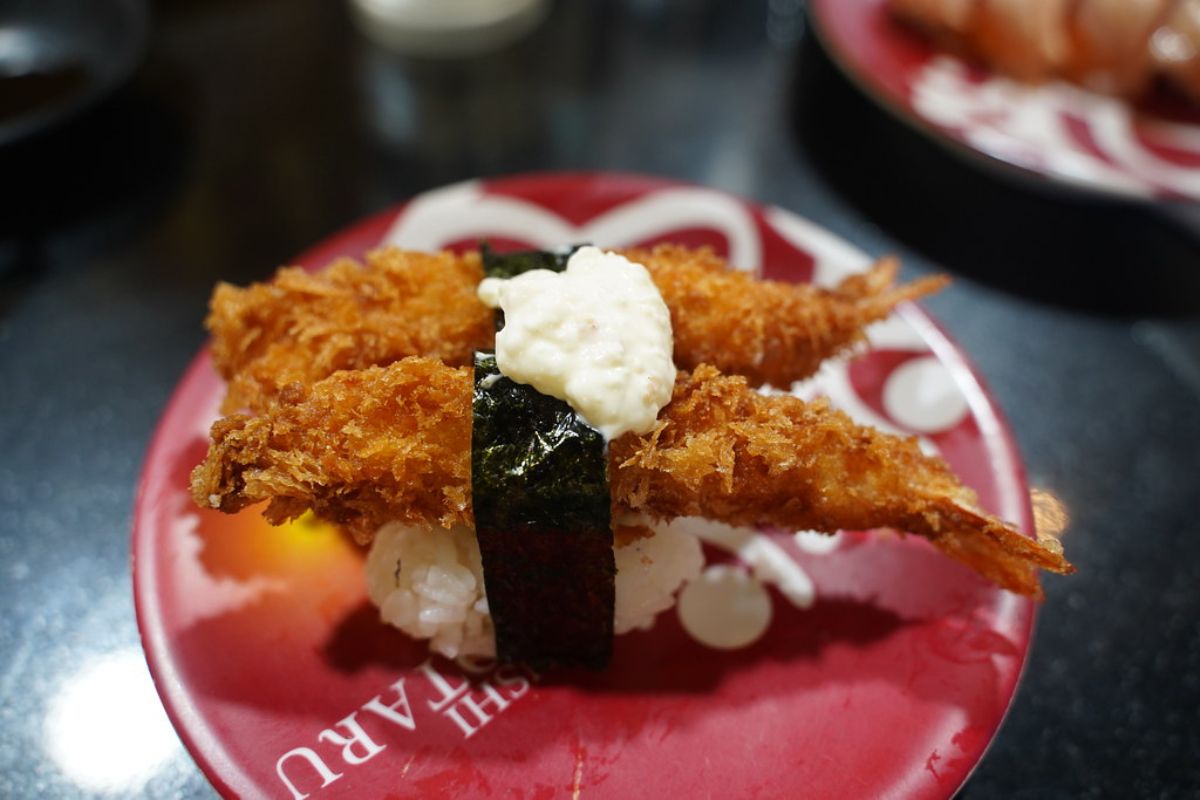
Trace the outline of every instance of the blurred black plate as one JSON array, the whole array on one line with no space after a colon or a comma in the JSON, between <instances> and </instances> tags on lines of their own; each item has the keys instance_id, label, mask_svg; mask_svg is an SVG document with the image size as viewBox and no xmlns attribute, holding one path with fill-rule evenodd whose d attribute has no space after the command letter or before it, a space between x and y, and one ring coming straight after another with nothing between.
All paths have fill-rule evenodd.
<instances>
[{"instance_id":1,"label":"blurred black plate","mask_svg":"<svg viewBox=\"0 0 1200 800\"><path fill-rule=\"evenodd\" d=\"M128 78L141 57L147 38L147 12L144 0L7 0L0 15L0 147L36 134L88 108Z\"/></svg>"}]
</instances>

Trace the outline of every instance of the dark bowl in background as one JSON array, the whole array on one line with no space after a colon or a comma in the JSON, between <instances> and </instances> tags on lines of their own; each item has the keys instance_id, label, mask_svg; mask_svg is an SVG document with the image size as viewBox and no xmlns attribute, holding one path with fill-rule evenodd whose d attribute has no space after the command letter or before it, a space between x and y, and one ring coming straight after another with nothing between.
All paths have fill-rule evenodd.
<instances>
[{"instance_id":1,"label":"dark bowl in background","mask_svg":"<svg viewBox=\"0 0 1200 800\"><path fill-rule=\"evenodd\" d=\"M87 109L124 82L138 64L147 42L148 16L145 0L9 0L0 19L0 146L8 145L35 135Z\"/></svg>"}]
</instances>

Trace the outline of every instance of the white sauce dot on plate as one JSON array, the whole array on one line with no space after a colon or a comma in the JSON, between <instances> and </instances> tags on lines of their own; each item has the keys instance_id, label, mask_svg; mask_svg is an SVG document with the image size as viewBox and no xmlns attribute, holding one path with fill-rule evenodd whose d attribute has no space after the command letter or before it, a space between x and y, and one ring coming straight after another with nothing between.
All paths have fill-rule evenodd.
<instances>
[{"instance_id":1,"label":"white sauce dot on plate","mask_svg":"<svg viewBox=\"0 0 1200 800\"><path fill-rule=\"evenodd\" d=\"M727 565L709 566L699 578L687 584L679 595L678 614L684 629L700 643L715 649L731 650L746 647L759 639L768 628L772 613L770 596L762 584L740 568Z\"/></svg>"},{"instance_id":2,"label":"white sauce dot on plate","mask_svg":"<svg viewBox=\"0 0 1200 800\"><path fill-rule=\"evenodd\" d=\"M794 535L794 539L797 545L802 551L815 555L824 555L834 552L840 546L842 537L841 531L830 535L815 531L797 531Z\"/></svg>"},{"instance_id":3,"label":"white sauce dot on plate","mask_svg":"<svg viewBox=\"0 0 1200 800\"><path fill-rule=\"evenodd\" d=\"M922 433L931 433L949 430L958 424L968 412L967 400L955 383L948 369L932 355L911 360L898 367L888 378L883 391L883 403L889 415L897 422L911 430Z\"/></svg>"}]
</instances>

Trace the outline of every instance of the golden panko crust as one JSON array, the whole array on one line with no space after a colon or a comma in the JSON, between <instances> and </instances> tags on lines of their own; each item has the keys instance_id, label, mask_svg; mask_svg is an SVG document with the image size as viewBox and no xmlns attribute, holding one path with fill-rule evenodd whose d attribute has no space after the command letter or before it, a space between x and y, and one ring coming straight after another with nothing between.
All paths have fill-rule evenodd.
<instances>
[{"instance_id":1,"label":"golden panko crust","mask_svg":"<svg viewBox=\"0 0 1200 800\"><path fill-rule=\"evenodd\" d=\"M214 364L230 385L222 410L265 410L289 385L314 383L338 370L386 365L408 356L427 356L454 365L469 365L473 352L493 345L493 314L474 294L483 274L479 254L427 254L387 248L369 254L364 266L345 258L314 274L292 266L278 271L271 281L242 288L220 283L212 296L208 319ZM894 288L898 264L887 258L867 273L851 277L835 289L760 280L730 267L708 249L695 250L662 244L652 249L623 251L646 266L670 310L674 329L676 366L686 370L707 362L727 373L744 375L753 383L787 386L814 373L822 361L864 341L864 327L887 316L900 303L937 291L946 281L939 276Z\"/></svg>"},{"instance_id":2,"label":"golden panko crust","mask_svg":"<svg viewBox=\"0 0 1200 800\"><path fill-rule=\"evenodd\" d=\"M609 467L615 513L638 512L657 518L697 515L737 525L762 524L826 531L888 527L916 533L1002 587L1024 594L1040 595L1036 567L1064 573L1074 570L1057 550L1041 545L975 508L973 496L940 460L924 455L915 442L858 425L822 401L807 403L790 396L764 396L752 390L744 378L726 376L704 364L678 377L672 401L662 410L656 430L645 436L627 435L611 443ZM258 416L233 415L214 424L209 456L192 474L192 494L199 505L230 512L267 500L267 519L276 524L309 510L344 527L366 542L380 524L391 521L471 524L470 471L472 370L414 356L386 366L339 372L310 386L292 386L271 409Z\"/></svg>"},{"instance_id":3,"label":"golden panko crust","mask_svg":"<svg viewBox=\"0 0 1200 800\"><path fill-rule=\"evenodd\" d=\"M835 288L761 280L744 271L729 268L709 251L696 251L666 243L649 250L622 250L629 259L646 265L671 312L676 367L687 371L707 363L727 374L744 376L753 384L786 387L815 373L824 360L842 353L865 341L865 327L887 317L899 303L931 294L947 284L945 276L934 276L895 288L899 265L893 257L881 260L867 272L847 278Z\"/></svg>"},{"instance_id":4,"label":"golden panko crust","mask_svg":"<svg viewBox=\"0 0 1200 800\"><path fill-rule=\"evenodd\" d=\"M477 300L474 292L483 275L479 255L427 254L390 248L369 253L365 265L344 258L313 274L298 267L281 268L270 281L241 288L220 282L213 293L206 325L212 334L212 356L218 372L230 383L222 411L266 408L288 386L311 383L337 371L387 364L409 355L424 355L454 365L469 365L474 349L491 345L494 313Z\"/></svg>"}]
</instances>

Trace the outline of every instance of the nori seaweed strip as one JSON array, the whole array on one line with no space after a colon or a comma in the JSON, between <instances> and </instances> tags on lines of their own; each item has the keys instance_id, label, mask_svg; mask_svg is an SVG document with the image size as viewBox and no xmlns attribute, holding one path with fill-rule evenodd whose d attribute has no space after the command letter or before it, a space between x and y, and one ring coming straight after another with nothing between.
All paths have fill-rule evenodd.
<instances>
[{"instance_id":1,"label":"nori seaweed strip","mask_svg":"<svg viewBox=\"0 0 1200 800\"><path fill-rule=\"evenodd\" d=\"M554 663L601 669L607 665L612 650L615 569L605 442L599 432L583 423L567 404L500 375L493 353L476 353L473 408L472 457L472 501L489 607L496 633L498 659L524 662L538 670Z\"/></svg>"},{"instance_id":2,"label":"nori seaweed strip","mask_svg":"<svg viewBox=\"0 0 1200 800\"><path fill-rule=\"evenodd\" d=\"M519 251L500 254L493 252L487 242L482 242L480 246L484 272L489 277L508 279L534 269L545 269L557 272L563 272L571 255L583 245L571 245L552 251Z\"/></svg>"},{"instance_id":3,"label":"nori seaweed strip","mask_svg":"<svg viewBox=\"0 0 1200 800\"><path fill-rule=\"evenodd\" d=\"M472 501L483 565L485 587L496 633L497 655L501 661L522 661L539 670L553 664L604 668L611 658L615 575L606 446L601 433L582 422L568 404L500 375L493 353L475 355L472 449ZM496 255L484 244L481 248L486 276L509 278L535 268L561 272L577 246L553 252L537 251ZM497 311L497 331L503 327L503 314Z\"/></svg>"}]
</instances>

